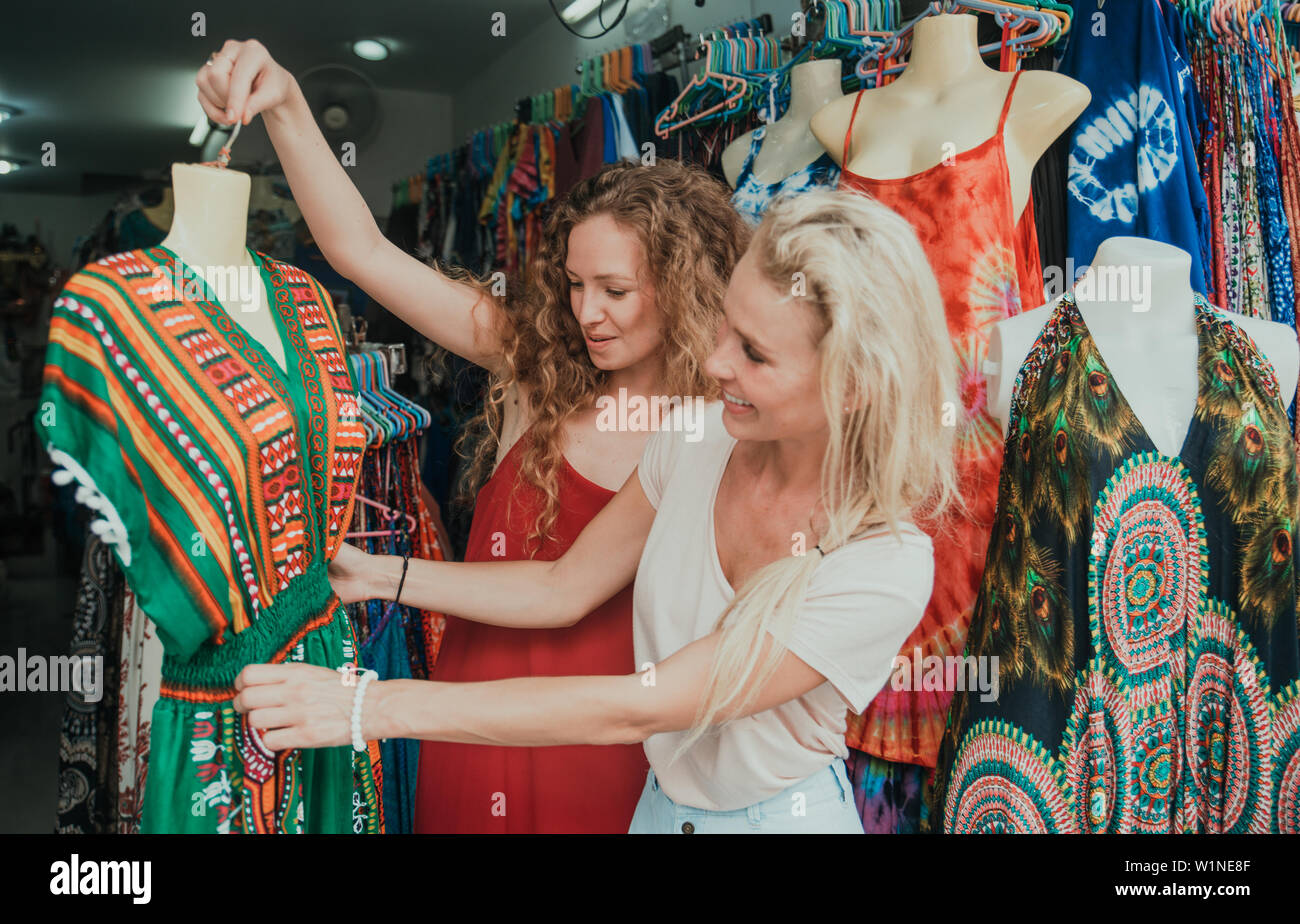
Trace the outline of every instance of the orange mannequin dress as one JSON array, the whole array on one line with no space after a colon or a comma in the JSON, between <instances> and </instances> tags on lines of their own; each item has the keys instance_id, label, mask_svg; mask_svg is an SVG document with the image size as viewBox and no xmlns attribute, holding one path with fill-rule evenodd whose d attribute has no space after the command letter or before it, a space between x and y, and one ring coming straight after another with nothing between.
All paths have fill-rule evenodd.
<instances>
[{"instance_id":1,"label":"orange mannequin dress","mask_svg":"<svg viewBox=\"0 0 1300 924\"><path fill-rule=\"evenodd\" d=\"M1003 438L996 420L988 414L983 369L991 326L1004 318L1038 306L1043 300L1043 282L1031 197L1018 220L1014 214L1003 132L1006 120L1020 71L1012 77L994 134L979 145L909 177L875 180L849 171L849 147L861 93L856 100L844 143L840 188L867 193L911 221L939 282L949 331L959 361L958 474L969 514L921 524L933 538L937 568L931 600L923 619L900 653L917 669L925 663L914 656L961 656L983 569L996 502ZM876 760L877 773L886 761L934 768L953 692L940 690L894 690L888 685L861 716L849 715L847 744ZM865 830L899 830L891 817L905 801L911 806L902 814L914 815L920 802L920 773L904 774L886 782L854 781ZM894 808L870 807L881 795L872 788L890 790Z\"/></svg>"},{"instance_id":2,"label":"orange mannequin dress","mask_svg":"<svg viewBox=\"0 0 1300 924\"><path fill-rule=\"evenodd\" d=\"M424 741L421 746L415 813L416 833L627 833L649 767L642 745L511 747ZM437 663L430 679L435 681L472 682L516 677L629 674L634 672L631 583L571 628L523 629L486 625L448 615ZM551 540L543 540L534 555L525 553L525 540L542 502L542 493L528 482L515 482L530 431L516 441L478 494L464 561L555 560L563 555L587 524L615 494L589 481L564 461L559 480L560 508Z\"/></svg>"}]
</instances>

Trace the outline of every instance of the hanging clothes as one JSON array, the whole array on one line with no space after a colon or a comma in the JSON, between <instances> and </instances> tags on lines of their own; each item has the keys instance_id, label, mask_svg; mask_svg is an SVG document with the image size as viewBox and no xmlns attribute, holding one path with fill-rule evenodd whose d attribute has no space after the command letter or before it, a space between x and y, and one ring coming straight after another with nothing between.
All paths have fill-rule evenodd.
<instances>
[{"instance_id":1,"label":"hanging clothes","mask_svg":"<svg viewBox=\"0 0 1300 924\"><path fill-rule=\"evenodd\" d=\"M900 653L910 662L918 646L923 657L960 655L978 587L995 504L1001 433L987 409L982 364L986 356L990 328L995 322L1038 305L1043 288L1031 197L1018 220L1014 215L1004 143L1005 123L1021 71L1012 77L993 135L978 145L918 174L896 179L873 179L857 175L847 168L857 101L845 138L840 187L867 193L907 218L913 225L936 276L945 305L948 328L958 357L962 408L958 410L957 467L970 517L950 516L940 523L921 524L933 538L936 560L945 563L936 573L934 590L924 618ZM934 767L951 697L951 691L897 691L886 688L861 716L849 715L848 746L887 760Z\"/></svg>"},{"instance_id":2,"label":"hanging clothes","mask_svg":"<svg viewBox=\"0 0 1300 924\"><path fill-rule=\"evenodd\" d=\"M445 559L432 518L419 487L418 435L368 449L357 483L357 497L375 501L400 515L387 521L368 504L357 503L347 540L373 554L410 555L412 559L440 561ZM360 645L362 665L378 673L379 679L428 679L430 668L436 663L446 616L384 601L372 600L351 604L348 608ZM380 742L381 761L384 769L383 804L386 834L413 833L419 742L411 739L390 739ZM407 514L416 519L413 531L405 528ZM378 532L386 535L365 535Z\"/></svg>"},{"instance_id":3,"label":"hanging clothes","mask_svg":"<svg viewBox=\"0 0 1300 924\"><path fill-rule=\"evenodd\" d=\"M610 94L607 99L615 117L615 160L639 161L640 152L634 139L626 117L623 97L616 94Z\"/></svg>"},{"instance_id":4,"label":"hanging clothes","mask_svg":"<svg viewBox=\"0 0 1300 924\"><path fill-rule=\"evenodd\" d=\"M778 196L784 194L796 194L815 188L835 185L839 178L839 169L829 154L825 153L787 177L775 183L762 183L753 178L753 166L764 140L767 128L763 127L752 132L750 146L731 197L733 207L752 225L758 225L767 206Z\"/></svg>"},{"instance_id":5,"label":"hanging clothes","mask_svg":"<svg viewBox=\"0 0 1300 924\"><path fill-rule=\"evenodd\" d=\"M627 833L649 768L642 745L505 747L425 741L421 745L416 813L416 833ZM513 677L620 674L634 673L631 583L576 624L568 628L524 629L494 626L448 616L440 654L430 679L448 682L475 682ZM519 468L531 431L515 442L478 495L465 561L557 560L615 493L587 480L566 463L560 472L558 489L563 501L551 537L529 555L525 538L544 500L539 489L521 480Z\"/></svg>"},{"instance_id":6,"label":"hanging clothes","mask_svg":"<svg viewBox=\"0 0 1300 924\"><path fill-rule=\"evenodd\" d=\"M74 691L67 694L60 735L57 821L54 833L107 834L117 831L117 648L121 633L125 584L109 547L88 529L73 614L73 630L69 653L72 658L101 658L102 668L98 702L89 702L82 692Z\"/></svg>"},{"instance_id":7,"label":"hanging clothes","mask_svg":"<svg viewBox=\"0 0 1300 924\"><path fill-rule=\"evenodd\" d=\"M117 729L117 834L135 834L141 831L149 760L153 711L160 694L165 652L156 628L140 606L135 595L128 587L125 592L120 646Z\"/></svg>"},{"instance_id":8,"label":"hanging clothes","mask_svg":"<svg viewBox=\"0 0 1300 924\"><path fill-rule=\"evenodd\" d=\"M140 830L147 832L367 832L381 829L371 750L356 754L348 747L270 752L232 703L234 678L246 664L296 661L338 668L357 659L353 632L325 574L351 514L353 480L365 443L355 391L328 296L309 275L259 254L252 255L289 365L283 372L249 339L200 278L162 246L108 257L75 274L54 306L37 429L63 480L72 480L100 518L94 529L114 550L141 608L153 621L166 652L150 734L149 775Z\"/></svg>"},{"instance_id":9,"label":"hanging clothes","mask_svg":"<svg viewBox=\"0 0 1300 924\"><path fill-rule=\"evenodd\" d=\"M1056 306L1015 380L995 527L966 655L998 659L998 696L958 692L941 754L931 813L945 832L1297 832L1300 821L1300 651L1297 641L1297 455L1272 366L1242 329L1198 294L1194 297L1199 344L1199 388L1195 415L1178 456L1161 455L1129 406L1095 344L1070 292Z\"/></svg>"},{"instance_id":10,"label":"hanging clothes","mask_svg":"<svg viewBox=\"0 0 1300 924\"><path fill-rule=\"evenodd\" d=\"M1072 129L1069 160L1068 253L1078 271L1089 264L1102 240L1116 236L1136 236L1163 242L1187 251L1192 256L1191 285L1200 292L1206 289L1204 229L1209 220L1208 201L1198 179L1193 128L1199 107L1188 61L1177 52L1160 9L1160 0L1115 0L1115 9L1105 9L1109 21L1125 23L1123 28L1073 30L1059 71L1087 85L1093 98Z\"/></svg>"}]
</instances>

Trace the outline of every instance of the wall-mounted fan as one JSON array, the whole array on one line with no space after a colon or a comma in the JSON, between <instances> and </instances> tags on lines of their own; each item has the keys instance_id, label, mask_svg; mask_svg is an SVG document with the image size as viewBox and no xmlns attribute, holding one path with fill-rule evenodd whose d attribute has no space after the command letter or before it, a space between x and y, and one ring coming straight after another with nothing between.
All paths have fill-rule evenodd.
<instances>
[{"instance_id":1,"label":"wall-mounted fan","mask_svg":"<svg viewBox=\"0 0 1300 924\"><path fill-rule=\"evenodd\" d=\"M373 85L365 76L350 68L339 64L328 64L309 69L297 78L305 98L325 138L336 151L342 142L353 142L360 151L376 135L380 121L380 108L377 94Z\"/></svg>"}]
</instances>

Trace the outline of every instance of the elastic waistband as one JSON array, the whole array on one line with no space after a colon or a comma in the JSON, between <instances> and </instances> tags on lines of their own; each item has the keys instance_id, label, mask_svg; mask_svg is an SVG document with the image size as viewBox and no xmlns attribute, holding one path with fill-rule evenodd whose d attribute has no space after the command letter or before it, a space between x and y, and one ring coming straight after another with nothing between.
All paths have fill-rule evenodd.
<instances>
[{"instance_id":1,"label":"elastic waistband","mask_svg":"<svg viewBox=\"0 0 1300 924\"><path fill-rule=\"evenodd\" d=\"M227 636L220 645L209 641L190 657L164 656L160 694L165 697L195 701L212 702L233 698L235 678L246 664L276 663L285 659L296 644L312 631L330 624L341 604L328 581L327 564L318 557L305 572L292 579L288 585L276 595L271 605L262 610L258 619L244 631Z\"/></svg>"}]
</instances>

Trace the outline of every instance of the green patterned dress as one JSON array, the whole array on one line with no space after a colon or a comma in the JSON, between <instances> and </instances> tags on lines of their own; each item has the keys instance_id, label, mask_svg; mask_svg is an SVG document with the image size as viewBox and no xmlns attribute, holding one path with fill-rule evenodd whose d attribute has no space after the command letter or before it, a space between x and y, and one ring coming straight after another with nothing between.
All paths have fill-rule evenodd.
<instances>
[{"instance_id":1,"label":"green patterned dress","mask_svg":"<svg viewBox=\"0 0 1300 924\"><path fill-rule=\"evenodd\" d=\"M153 712L142 832L380 832L377 754L344 747L272 753L232 705L234 679L246 664L296 661L336 668L357 660L355 639L345 611L328 583L327 568L350 520L355 476L366 444L354 383L329 298L314 278L257 253L254 283L263 285L288 366L281 370L228 314L205 283L162 246L108 256L72 276L54 307L37 430L56 467L55 481L77 484L77 498L97 511L96 533L111 544L141 608L155 623L165 651L159 700Z\"/></svg>"},{"instance_id":2,"label":"green patterned dress","mask_svg":"<svg viewBox=\"0 0 1300 924\"><path fill-rule=\"evenodd\" d=\"M998 509L966 655L998 659L999 696L988 700L978 692L957 693L941 752L930 816L944 832L1296 832L1300 827L1300 652L1297 641L1297 455L1273 370L1248 335L1198 294L1195 307L1199 344L1199 392L1193 420L1178 456L1161 455L1143 430L1100 355L1069 293L1057 305L1016 378L999 489Z\"/></svg>"}]
</instances>

